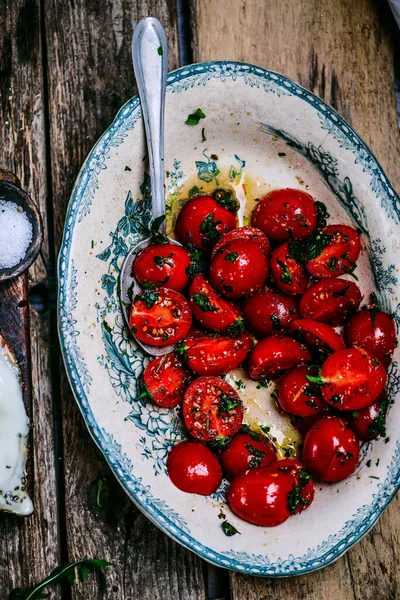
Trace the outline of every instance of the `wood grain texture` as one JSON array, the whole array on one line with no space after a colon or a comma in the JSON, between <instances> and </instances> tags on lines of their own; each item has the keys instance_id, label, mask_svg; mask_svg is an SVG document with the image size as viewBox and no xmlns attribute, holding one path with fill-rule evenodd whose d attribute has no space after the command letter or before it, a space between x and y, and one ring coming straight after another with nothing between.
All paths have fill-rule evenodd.
<instances>
[{"instance_id":1,"label":"wood grain texture","mask_svg":"<svg viewBox=\"0 0 400 600\"><path fill-rule=\"evenodd\" d=\"M89 150L110 123L118 110L135 92L130 52L133 27L139 18L150 14L158 17L166 28L169 44L170 68L177 67L177 44L175 1L80 0L65 2L46 0L45 23L48 64L49 112L50 121L52 189L56 247L60 244L66 208L75 178ZM66 531L69 560L97 556L111 561L114 565L107 573L109 584L106 597L121 600L135 600L139 598L200 600L205 597L201 560L168 539L141 516L126 497L91 439L63 374L61 384L63 422ZM99 598L95 582L89 580L83 585L78 584L72 593L72 598ZM97 483L101 477L106 483L107 490L99 508L96 497Z\"/></svg>"},{"instance_id":2,"label":"wood grain texture","mask_svg":"<svg viewBox=\"0 0 400 600\"><path fill-rule=\"evenodd\" d=\"M28 404L28 412L33 424L31 438L29 463L30 471L29 484L32 490L35 512L31 517L20 519L4 514L0 515L0 596L5 599L13 587L30 585L44 578L60 561L56 492L51 385L48 367L48 312L39 315L28 309L28 277L23 276L9 284L4 284L0 292L0 326L13 347L25 375L25 384L32 383L25 388L25 398ZM40 13L38 0L16 0L11 3L3 0L0 5L0 166L16 173L23 187L40 208L46 230L46 167L44 139L42 53L40 35ZM33 285L42 281L46 284L46 268L49 254L47 238L42 247L42 254L30 270L29 283ZM58 590L51 592L51 598L60 598ZM31 361L29 349L29 337L31 346Z\"/></svg>"},{"instance_id":3,"label":"wood grain texture","mask_svg":"<svg viewBox=\"0 0 400 600\"><path fill-rule=\"evenodd\" d=\"M226 0L191 0L194 60L231 59L253 63L285 74L322 97L350 122L371 148L395 187L400 191L400 142L393 89L393 48L391 38L391 17L386 3L372 0L296 0L244 0L237 2ZM232 592L234 600L281 600L304 599L367 600L378 597L384 599L398 598L400 593L400 574L396 566L400 557L400 538L399 497L390 506L372 532L343 558L330 567L318 573L293 579L277 580L255 579L236 574L232 575ZM211 25L213 16L218 19L218 31L224 32L222 38Z\"/></svg>"}]
</instances>

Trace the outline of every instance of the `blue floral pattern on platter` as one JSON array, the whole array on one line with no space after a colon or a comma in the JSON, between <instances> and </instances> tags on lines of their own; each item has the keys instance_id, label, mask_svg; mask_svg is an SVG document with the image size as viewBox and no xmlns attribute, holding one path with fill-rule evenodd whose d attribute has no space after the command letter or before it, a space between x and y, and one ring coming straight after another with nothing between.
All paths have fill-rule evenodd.
<instances>
[{"instance_id":1,"label":"blue floral pattern on platter","mask_svg":"<svg viewBox=\"0 0 400 600\"><path fill-rule=\"evenodd\" d=\"M134 475L134 465L112 434L99 426L93 414L88 397L93 382L79 345L79 332L74 314L77 306L77 269L70 257L72 234L75 226L88 216L99 184L99 172L106 169L111 149L119 146L141 117L138 102L135 97L121 109L112 125L95 146L82 169L73 193L68 211L63 243L59 259L59 332L64 358L71 384L90 431L120 482L138 506L159 526L173 537L211 562L243 572L262 575L279 576L308 572L332 562L363 536L372 526L398 489L400 474L400 442L397 443L383 483L378 483L371 502L361 507L342 529L302 555L272 560L268 556L230 550L219 553L199 543L190 533L190 524L163 500L154 496L150 486ZM118 305L118 273L129 246L137 243L141 235L141 226L149 221L151 203L149 181L146 176L141 188L141 197L133 200L130 190L125 198L125 211L111 237L110 244L96 257L106 265L101 281L103 299L95 304L103 341L103 353L97 357L98 363L106 370L115 393L131 407L127 419L144 432L138 443L138 456L151 462L155 476L165 471L165 459L170 446L183 437L179 419L166 419L166 410L134 400L138 393L138 377L146 361L129 338ZM396 224L400 221L400 202L373 156L354 131L331 109L316 97L285 77L253 66L237 63L205 63L181 69L167 76L169 92L178 94L196 86L206 86L210 81L230 79L281 97L296 96L315 108L324 129L352 154L370 176L371 189L391 220ZM368 238L369 230L365 212L355 196L349 178L340 180L335 156L322 148L295 140L282 130L275 130L274 135L291 144L313 164ZM386 307L390 308L390 296L398 282L394 266L383 260L386 250L381 238L369 239L375 282ZM196 163L199 179L209 183L218 175L218 166L204 150L204 159ZM393 396L399 391L400 383L397 366L394 362L389 375L389 385ZM175 186L182 177L178 160L174 164ZM234 178L246 164L237 155ZM224 500L224 484L214 497L217 502Z\"/></svg>"}]
</instances>

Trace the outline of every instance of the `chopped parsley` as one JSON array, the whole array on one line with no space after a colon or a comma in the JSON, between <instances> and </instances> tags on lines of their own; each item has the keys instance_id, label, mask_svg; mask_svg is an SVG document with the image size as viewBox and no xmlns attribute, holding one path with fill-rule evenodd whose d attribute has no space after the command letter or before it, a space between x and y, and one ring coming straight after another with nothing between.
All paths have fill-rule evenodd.
<instances>
[{"instance_id":1,"label":"chopped parsley","mask_svg":"<svg viewBox=\"0 0 400 600\"><path fill-rule=\"evenodd\" d=\"M343 296L347 293L349 289L349 285L345 285L342 290L339 290L335 292L333 292L332 296L336 298L338 298Z\"/></svg>"},{"instance_id":2,"label":"chopped parsley","mask_svg":"<svg viewBox=\"0 0 400 600\"><path fill-rule=\"evenodd\" d=\"M204 254L192 244L187 244L186 247L190 255L191 260L190 264L186 269L186 273L190 278L194 278L198 274L204 273L207 269L207 262Z\"/></svg>"},{"instance_id":3,"label":"chopped parsley","mask_svg":"<svg viewBox=\"0 0 400 600\"><path fill-rule=\"evenodd\" d=\"M305 246L303 242L298 240L291 240L288 244L288 249L287 258L291 258L300 264L303 264L304 262Z\"/></svg>"},{"instance_id":4,"label":"chopped parsley","mask_svg":"<svg viewBox=\"0 0 400 600\"><path fill-rule=\"evenodd\" d=\"M329 384L322 378L322 374L321 369L319 369L317 375L306 375L306 379L312 383L313 383L320 386L325 386Z\"/></svg>"},{"instance_id":5,"label":"chopped parsley","mask_svg":"<svg viewBox=\"0 0 400 600\"><path fill-rule=\"evenodd\" d=\"M315 203L317 212L317 228L321 229L325 227L327 223L327 220L330 216L324 203L320 201L316 201Z\"/></svg>"},{"instance_id":6,"label":"chopped parsley","mask_svg":"<svg viewBox=\"0 0 400 600\"><path fill-rule=\"evenodd\" d=\"M156 265L160 267L161 267L165 264L170 265L168 266L174 267L174 265L172 261L169 259L171 259L173 255L172 251L168 256L169 257L155 256L154 256L153 260Z\"/></svg>"},{"instance_id":7,"label":"chopped parsley","mask_svg":"<svg viewBox=\"0 0 400 600\"><path fill-rule=\"evenodd\" d=\"M326 263L326 266L328 270L336 272L338 271L338 267L337 265L338 259L335 257L331 257L328 263Z\"/></svg>"},{"instance_id":8,"label":"chopped parsley","mask_svg":"<svg viewBox=\"0 0 400 600\"><path fill-rule=\"evenodd\" d=\"M336 454L337 457L342 459L344 460L348 460L353 458L354 457L352 453L345 451L346 452L341 451L337 451Z\"/></svg>"},{"instance_id":9,"label":"chopped parsley","mask_svg":"<svg viewBox=\"0 0 400 600\"><path fill-rule=\"evenodd\" d=\"M284 152L279 152L278 155L280 157L285 157L286 155L286 153Z\"/></svg>"},{"instance_id":10,"label":"chopped parsley","mask_svg":"<svg viewBox=\"0 0 400 600\"><path fill-rule=\"evenodd\" d=\"M367 427L367 432L371 437L379 435L385 439L386 433L386 414L389 403L389 399L386 395L381 399L379 409L379 413L378 417L373 420Z\"/></svg>"},{"instance_id":11,"label":"chopped parsley","mask_svg":"<svg viewBox=\"0 0 400 600\"><path fill-rule=\"evenodd\" d=\"M290 271L283 261L282 261L278 259L277 261L279 265L281 268L282 272L280 276L280 281L283 283L290 285L292 284L292 275Z\"/></svg>"},{"instance_id":12,"label":"chopped parsley","mask_svg":"<svg viewBox=\"0 0 400 600\"><path fill-rule=\"evenodd\" d=\"M235 320L227 329L228 333L233 336L237 336L244 332L244 320L241 316L235 319Z\"/></svg>"},{"instance_id":13,"label":"chopped parsley","mask_svg":"<svg viewBox=\"0 0 400 600\"><path fill-rule=\"evenodd\" d=\"M249 468L256 468L260 466L262 459L266 454L266 453L253 447L251 444L245 444L245 446L252 458L249 463Z\"/></svg>"},{"instance_id":14,"label":"chopped parsley","mask_svg":"<svg viewBox=\"0 0 400 600\"><path fill-rule=\"evenodd\" d=\"M200 196L201 194L201 189L197 186L195 185L191 187L188 192L188 199L192 199L194 197Z\"/></svg>"},{"instance_id":15,"label":"chopped parsley","mask_svg":"<svg viewBox=\"0 0 400 600\"><path fill-rule=\"evenodd\" d=\"M196 125L199 123L200 119L204 119L206 116L203 111L199 108L193 113L189 114L185 122L186 124L191 125Z\"/></svg>"},{"instance_id":16,"label":"chopped parsley","mask_svg":"<svg viewBox=\"0 0 400 600\"><path fill-rule=\"evenodd\" d=\"M235 262L240 254L233 252L229 252L229 254L228 252L224 258L224 260L232 262Z\"/></svg>"},{"instance_id":17,"label":"chopped parsley","mask_svg":"<svg viewBox=\"0 0 400 600\"><path fill-rule=\"evenodd\" d=\"M301 510L305 505L309 505L311 502L304 499L302 493L303 488L308 484L311 479L310 475L303 468L300 473L298 485L288 494L288 508L291 514L295 514L299 507Z\"/></svg>"},{"instance_id":18,"label":"chopped parsley","mask_svg":"<svg viewBox=\"0 0 400 600\"><path fill-rule=\"evenodd\" d=\"M272 313L270 317L270 319L272 323L272 329L275 330L281 330L282 328L281 322L279 318L276 314Z\"/></svg>"},{"instance_id":19,"label":"chopped parsley","mask_svg":"<svg viewBox=\"0 0 400 600\"><path fill-rule=\"evenodd\" d=\"M331 402L335 404L341 404L343 402L342 397L338 394L334 394L331 398Z\"/></svg>"},{"instance_id":20,"label":"chopped parsley","mask_svg":"<svg viewBox=\"0 0 400 600\"><path fill-rule=\"evenodd\" d=\"M209 300L206 294L202 293L194 293L192 299L199 307L203 312L207 312L211 311L213 312L218 311L218 308L212 305Z\"/></svg>"},{"instance_id":21,"label":"chopped parsley","mask_svg":"<svg viewBox=\"0 0 400 600\"><path fill-rule=\"evenodd\" d=\"M238 208L238 204L236 200L232 195L232 190L217 189L213 195L214 199L222 206L231 212L236 213Z\"/></svg>"},{"instance_id":22,"label":"chopped parsley","mask_svg":"<svg viewBox=\"0 0 400 600\"><path fill-rule=\"evenodd\" d=\"M229 397L226 393L222 393L220 397L218 412L218 415L221 415L231 411L232 410L242 405L242 401L240 399Z\"/></svg>"},{"instance_id":23,"label":"chopped parsley","mask_svg":"<svg viewBox=\"0 0 400 600\"><path fill-rule=\"evenodd\" d=\"M129 166L125 166L124 171L132 171L132 170Z\"/></svg>"},{"instance_id":24,"label":"chopped parsley","mask_svg":"<svg viewBox=\"0 0 400 600\"><path fill-rule=\"evenodd\" d=\"M240 431L243 433L249 434L255 441L259 441L260 437L257 433L250 429L250 428L247 424L243 423Z\"/></svg>"},{"instance_id":25,"label":"chopped parsley","mask_svg":"<svg viewBox=\"0 0 400 600\"><path fill-rule=\"evenodd\" d=\"M245 389L246 386L244 382L243 381L239 379L240 380L235 381L235 385L236 385L238 390L241 389Z\"/></svg>"},{"instance_id":26,"label":"chopped parsley","mask_svg":"<svg viewBox=\"0 0 400 600\"><path fill-rule=\"evenodd\" d=\"M202 138L202 142L205 142L206 141L205 132L205 128L203 127L201 131Z\"/></svg>"},{"instance_id":27,"label":"chopped parsley","mask_svg":"<svg viewBox=\"0 0 400 600\"><path fill-rule=\"evenodd\" d=\"M200 226L200 232L206 236L203 240L203 244L206 246L210 245L211 240L218 240L221 236L217 229L217 225L221 224L221 221L214 221L215 216L214 213L211 213L203 220Z\"/></svg>"},{"instance_id":28,"label":"chopped parsley","mask_svg":"<svg viewBox=\"0 0 400 600\"><path fill-rule=\"evenodd\" d=\"M162 46L159 46L157 49L158 55L162 56L163 55L163 51Z\"/></svg>"},{"instance_id":29,"label":"chopped parsley","mask_svg":"<svg viewBox=\"0 0 400 600\"><path fill-rule=\"evenodd\" d=\"M139 300L143 301L149 309L153 307L156 302L157 302L159 297L159 293L158 292L151 289L146 289L143 291L134 298L134 302L137 302Z\"/></svg>"},{"instance_id":30,"label":"chopped parsley","mask_svg":"<svg viewBox=\"0 0 400 600\"><path fill-rule=\"evenodd\" d=\"M307 239L306 244L306 249L305 253L306 263L320 256L323 251L331 242L333 235L324 233L321 231L316 231Z\"/></svg>"},{"instance_id":31,"label":"chopped parsley","mask_svg":"<svg viewBox=\"0 0 400 600\"><path fill-rule=\"evenodd\" d=\"M227 521L224 521L221 525L223 531L226 536L230 537L236 534L240 534L240 533L232 524Z\"/></svg>"}]
</instances>

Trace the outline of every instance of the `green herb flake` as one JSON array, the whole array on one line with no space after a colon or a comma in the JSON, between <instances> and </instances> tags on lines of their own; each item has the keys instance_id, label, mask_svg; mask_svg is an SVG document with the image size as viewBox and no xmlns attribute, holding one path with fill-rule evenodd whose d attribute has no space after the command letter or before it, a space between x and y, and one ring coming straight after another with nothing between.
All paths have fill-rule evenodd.
<instances>
[{"instance_id":1,"label":"green herb flake","mask_svg":"<svg viewBox=\"0 0 400 600\"><path fill-rule=\"evenodd\" d=\"M317 230L307 239L306 244L305 258L306 262L308 262L320 256L325 248L330 244L333 237L333 235L324 233Z\"/></svg>"},{"instance_id":2,"label":"green herb flake","mask_svg":"<svg viewBox=\"0 0 400 600\"><path fill-rule=\"evenodd\" d=\"M370 475L369 478L379 480L380 478L381 477L375 476Z\"/></svg>"},{"instance_id":3,"label":"green herb flake","mask_svg":"<svg viewBox=\"0 0 400 600\"><path fill-rule=\"evenodd\" d=\"M270 317L270 319L272 323L272 329L275 330L280 331L282 328L281 322L279 318L276 314L272 313Z\"/></svg>"},{"instance_id":4,"label":"green herb flake","mask_svg":"<svg viewBox=\"0 0 400 600\"><path fill-rule=\"evenodd\" d=\"M321 369L318 369L318 371L317 375L306 375L306 379L312 383L313 383L319 386L325 386L329 384L322 378L322 374Z\"/></svg>"},{"instance_id":5,"label":"green herb flake","mask_svg":"<svg viewBox=\"0 0 400 600\"><path fill-rule=\"evenodd\" d=\"M327 269L331 271L336 272L338 271L338 267L337 265L338 261L336 257L331 257L328 263L326 263L326 265Z\"/></svg>"},{"instance_id":6,"label":"green herb flake","mask_svg":"<svg viewBox=\"0 0 400 600\"><path fill-rule=\"evenodd\" d=\"M217 189L213 195L214 199L223 207L235 214L238 209L238 204L237 200L233 196L231 190Z\"/></svg>"},{"instance_id":7,"label":"green herb flake","mask_svg":"<svg viewBox=\"0 0 400 600\"><path fill-rule=\"evenodd\" d=\"M371 466L371 460L369 460L366 462L366 465L369 469Z\"/></svg>"},{"instance_id":8,"label":"green herb flake","mask_svg":"<svg viewBox=\"0 0 400 600\"><path fill-rule=\"evenodd\" d=\"M162 46L159 46L157 49L158 55L162 56L163 55L163 51Z\"/></svg>"},{"instance_id":9,"label":"green herb flake","mask_svg":"<svg viewBox=\"0 0 400 600\"><path fill-rule=\"evenodd\" d=\"M379 415L368 425L367 429L367 433L372 437L379 436L385 439L386 435L386 415L389 404L389 400L388 396L384 396L380 401L379 410Z\"/></svg>"},{"instance_id":10,"label":"green herb flake","mask_svg":"<svg viewBox=\"0 0 400 600\"><path fill-rule=\"evenodd\" d=\"M205 132L205 128L203 127L201 131L202 138L202 142L205 142L206 140Z\"/></svg>"},{"instance_id":11,"label":"green herb flake","mask_svg":"<svg viewBox=\"0 0 400 600\"><path fill-rule=\"evenodd\" d=\"M235 337L239 335L244 332L244 320L241 316L235 319L235 320L227 329L227 331L230 335Z\"/></svg>"},{"instance_id":12,"label":"green herb flake","mask_svg":"<svg viewBox=\"0 0 400 600\"><path fill-rule=\"evenodd\" d=\"M288 494L288 508L291 514L297 513L298 508L302 509L304 507L310 504L310 501L305 500L302 495L302 491L304 487L308 484L311 478L309 474L303 468L300 473L299 482L297 486Z\"/></svg>"},{"instance_id":13,"label":"green herb flake","mask_svg":"<svg viewBox=\"0 0 400 600\"><path fill-rule=\"evenodd\" d=\"M94 246L94 240L91 240L91 247L93 250Z\"/></svg>"},{"instance_id":14,"label":"green herb flake","mask_svg":"<svg viewBox=\"0 0 400 600\"><path fill-rule=\"evenodd\" d=\"M125 166L124 171L128 171L131 172L132 170L129 166Z\"/></svg>"},{"instance_id":15,"label":"green herb flake","mask_svg":"<svg viewBox=\"0 0 400 600\"><path fill-rule=\"evenodd\" d=\"M230 252L229 253L228 252L224 258L224 260L232 262L235 262L237 259L239 255L238 253Z\"/></svg>"},{"instance_id":16,"label":"green herb flake","mask_svg":"<svg viewBox=\"0 0 400 600\"><path fill-rule=\"evenodd\" d=\"M149 309L153 307L156 302L157 302L159 297L159 293L156 291L151 290L153 289L145 289L139 294L135 296L134 301L135 302L136 302L140 300L144 302Z\"/></svg>"},{"instance_id":17,"label":"green herb flake","mask_svg":"<svg viewBox=\"0 0 400 600\"><path fill-rule=\"evenodd\" d=\"M232 524L227 521L224 521L221 525L222 529L224 533L227 537L230 537L236 534L240 534L240 533Z\"/></svg>"},{"instance_id":18,"label":"green herb flake","mask_svg":"<svg viewBox=\"0 0 400 600\"><path fill-rule=\"evenodd\" d=\"M200 225L199 229L202 234L206 236L203 240L203 245L210 245L211 240L218 240L221 236L217 229L217 225L221 224L221 221L214 221L215 216L213 212L211 214L207 215Z\"/></svg>"},{"instance_id":19,"label":"green herb flake","mask_svg":"<svg viewBox=\"0 0 400 600\"><path fill-rule=\"evenodd\" d=\"M197 124L199 123L200 119L204 119L206 116L203 111L199 108L193 113L189 114L185 123L192 126Z\"/></svg>"},{"instance_id":20,"label":"green herb flake","mask_svg":"<svg viewBox=\"0 0 400 600\"><path fill-rule=\"evenodd\" d=\"M192 244L187 244L186 248L189 253L191 262L189 266L186 269L186 273L189 278L193 278L198 274L204 273L207 269L207 263L205 255L198 249Z\"/></svg>"},{"instance_id":21,"label":"green herb flake","mask_svg":"<svg viewBox=\"0 0 400 600\"><path fill-rule=\"evenodd\" d=\"M286 153L284 152L279 152L278 155L280 157L285 157L286 155Z\"/></svg>"},{"instance_id":22,"label":"green herb flake","mask_svg":"<svg viewBox=\"0 0 400 600\"><path fill-rule=\"evenodd\" d=\"M282 272L280 276L280 281L285 284L291 285L292 283L292 275L290 271L284 262L278 259L277 261L279 265L281 268Z\"/></svg>"},{"instance_id":23,"label":"green herb flake","mask_svg":"<svg viewBox=\"0 0 400 600\"><path fill-rule=\"evenodd\" d=\"M208 298L206 294L202 293L194 293L192 297L192 299L199 307L203 312L214 312L218 311L218 308L212 305Z\"/></svg>"},{"instance_id":24,"label":"green herb flake","mask_svg":"<svg viewBox=\"0 0 400 600\"><path fill-rule=\"evenodd\" d=\"M347 285L341 290L339 290L335 292L333 292L332 296L336 298L338 298L344 296L348 291L350 286L348 285Z\"/></svg>"},{"instance_id":25,"label":"green herb flake","mask_svg":"<svg viewBox=\"0 0 400 600\"><path fill-rule=\"evenodd\" d=\"M167 256L169 257L158 256L154 256L153 260L156 265L160 267L162 267L166 264L172 267L174 267L174 263L170 261L173 256L172 252Z\"/></svg>"},{"instance_id":26,"label":"green herb flake","mask_svg":"<svg viewBox=\"0 0 400 600\"><path fill-rule=\"evenodd\" d=\"M242 401L240 399L229 397L226 393L222 393L220 397L218 411L218 415L225 414L233 410L242 405Z\"/></svg>"},{"instance_id":27,"label":"green herb flake","mask_svg":"<svg viewBox=\"0 0 400 600\"><path fill-rule=\"evenodd\" d=\"M327 224L327 220L330 216L324 203L320 201L316 201L315 203L317 212L317 228L319 229L324 228Z\"/></svg>"},{"instance_id":28,"label":"green herb flake","mask_svg":"<svg viewBox=\"0 0 400 600\"><path fill-rule=\"evenodd\" d=\"M241 380L240 379L234 382L237 387L238 391L240 389L245 389L246 387L245 383Z\"/></svg>"}]
</instances>

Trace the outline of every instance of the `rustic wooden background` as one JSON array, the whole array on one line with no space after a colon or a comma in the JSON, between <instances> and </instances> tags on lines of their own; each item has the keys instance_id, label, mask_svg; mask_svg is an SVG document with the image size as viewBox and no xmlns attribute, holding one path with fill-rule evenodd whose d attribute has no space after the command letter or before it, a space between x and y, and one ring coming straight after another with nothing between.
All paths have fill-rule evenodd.
<instances>
[{"instance_id":1,"label":"rustic wooden background","mask_svg":"<svg viewBox=\"0 0 400 600\"><path fill-rule=\"evenodd\" d=\"M385 0L190 0L128 0L0 0L0 167L14 171L40 207L47 235L39 258L27 276L0 288L0 331L15 336L15 323L21 344L19 357L31 371L32 387L28 398L33 427L30 467L35 514L23 521L4 514L0 516L0 598L5 600L13 587L31 585L46 576L56 565L89 556L111 560L106 600L201 600L221 598L228 600L395 600L400 598L400 530L399 499L395 500L371 533L334 565L311 575L280 580L253 578L211 567L161 533L129 503L89 436L69 388L60 359L56 332L55 265L63 229L64 217L73 182L88 151L113 118L120 107L134 92L129 43L136 20L147 15L158 16L166 29L169 42L170 70L188 62L216 59L232 59L250 62L284 73L324 98L356 128L373 150L395 187L400 190L400 141L394 97L394 59L399 53L399 35ZM99 600L95 583L90 580L72 589L51 589L50 599ZM98 480L103 479L102 509L96 503ZM6 327L4 315L12 299L12 326Z\"/></svg>"}]
</instances>

